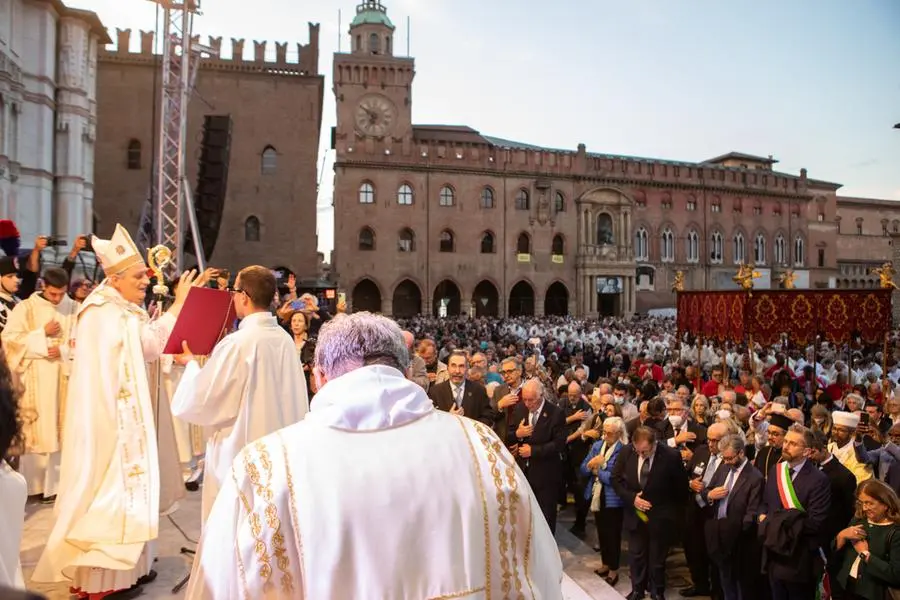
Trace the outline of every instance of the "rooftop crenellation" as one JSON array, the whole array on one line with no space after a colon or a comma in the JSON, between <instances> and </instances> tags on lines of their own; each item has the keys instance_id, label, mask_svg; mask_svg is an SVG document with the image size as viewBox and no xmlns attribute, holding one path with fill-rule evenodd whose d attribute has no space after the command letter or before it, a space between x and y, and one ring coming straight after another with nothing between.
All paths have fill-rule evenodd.
<instances>
[{"instance_id":1,"label":"rooftop crenellation","mask_svg":"<svg viewBox=\"0 0 900 600\"><path fill-rule=\"evenodd\" d=\"M249 49L244 38L232 38L223 45L223 37L208 36L205 45L199 35L192 36L192 43L208 46L217 56L203 58L203 67L223 70L260 71L290 75L319 75L318 61L319 57L319 39L320 25L316 23L309 23L309 42L306 44L296 43L296 51L289 50L290 46L288 42L274 42L253 40L252 53L248 56ZM153 61L158 53L155 31L139 31L139 43L137 51L132 51L132 29L116 29L115 44L109 44L100 54L100 60L146 62Z\"/></svg>"}]
</instances>

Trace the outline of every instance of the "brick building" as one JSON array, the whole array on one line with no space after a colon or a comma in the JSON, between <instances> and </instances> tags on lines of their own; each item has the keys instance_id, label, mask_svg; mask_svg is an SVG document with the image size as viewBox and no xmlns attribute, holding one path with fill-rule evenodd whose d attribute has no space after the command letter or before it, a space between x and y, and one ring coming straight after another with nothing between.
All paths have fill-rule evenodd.
<instances>
[{"instance_id":1,"label":"brick building","mask_svg":"<svg viewBox=\"0 0 900 600\"><path fill-rule=\"evenodd\" d=\"M393 26L381 1L365 0L350 25L351 52L335 54L333 72L337 108L335 182L335 230L334 270L353 307L396 315L468 313L498 315L537 314L624 315L675 305L671 287L676 270L685 271L687 289L727 289L739 262L753 263L762 274L757 287L777 286L780 273L793 268L798 287L826 287L840 284L843 266L855 252L839 212L865 212L866 233L879 236L878 244L866 244L866 265L890 258L889 240L879 223L900 223L898 203L837 197L838 184L775 170L775 159L734 152L697 163L592 153L580 144L575 151L543 148L489 136L462 125L413 125L412 110L414 59L393 56Z\"/></svg>"},{"instance_id":2,"label":"brick building","mask_svg":"<svg viewBox=\"0 0 900 600\"><path fill-rule=\"evenodd\" d=\"M232 116L231 156L224 210L212 264L233 269L252 264L288 267L302 277L316 278L318 269L316 230L317 158L321 128L324 78L318 71L319 25L309 24L309 44L297 46L297 54L288 56L288 44L277 44L274 60L266 54L267 42L254 42L253 60L244 60L244 40L231 40L231 58L203 59L189 109L186 157L189 181L196 182L201 135L205 115L228 115ZM134 233L150 188L157 130L153 121L159 102L158 83L159 57L153 54L154 32L140 32L140 52L129 52L130 30L117 30L117 49L101 51L99 58L95 212L98 235L109 235L118 221ZM222 37L209 39L209 46L218 51L222 45Z\"/></svg>"}]
</instances>

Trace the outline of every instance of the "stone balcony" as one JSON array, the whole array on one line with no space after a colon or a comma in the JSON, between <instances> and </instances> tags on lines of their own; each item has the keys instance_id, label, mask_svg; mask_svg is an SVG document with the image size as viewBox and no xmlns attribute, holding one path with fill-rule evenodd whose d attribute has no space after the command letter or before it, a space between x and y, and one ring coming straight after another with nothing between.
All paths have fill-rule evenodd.
<instances>
[{"instance_id":1,"label":"stone balcony","mask_svg":"<svg viewBox=\"0 0 900 600\"><path fill-rule=\"evenodd\" d=\"M604 245L582 245L578 246L577 265L580 267L598 267L626 263L634 265L634 254L632 246Z\"/></svg>"}]
</instances>

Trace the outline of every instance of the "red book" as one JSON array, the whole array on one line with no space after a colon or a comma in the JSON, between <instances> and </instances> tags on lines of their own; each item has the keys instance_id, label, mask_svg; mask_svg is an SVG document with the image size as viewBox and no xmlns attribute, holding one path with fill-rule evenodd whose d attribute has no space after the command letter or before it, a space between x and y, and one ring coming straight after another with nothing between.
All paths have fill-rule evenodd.
<instances>
[{"instance_id":1,"label":"red book","mask_svg":"<svg viewBox=\"0 0 900 600\"><path fill-rule=\"evenodd\" d=\"M183 352L182 343L186 341L192 353L200 356L209 355L220 339L229 332L236 318L231 292L203 287L192 287L188 295L167 343L164 354L179 354Z\"/></svg>"}]
</instances>

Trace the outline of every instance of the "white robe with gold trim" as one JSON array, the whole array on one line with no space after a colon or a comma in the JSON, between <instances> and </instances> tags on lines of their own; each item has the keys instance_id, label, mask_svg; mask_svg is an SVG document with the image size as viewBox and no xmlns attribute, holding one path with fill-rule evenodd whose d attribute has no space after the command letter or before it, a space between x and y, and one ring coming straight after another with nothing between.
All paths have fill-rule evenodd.
<instances>
[{"instance_id":1,"label":"white robe with gold trim","mask_svg":"<svg viewBox=\"0 0 900 600\"><path fill-rule=\"evenodd\" d=\"M22 535L25 518L25 509L27 498L26 484L23 476L12 469L4 460L0 458L0 533L0 585L17 589L25 589L20 561L20 551Z\"/></svg>"},{"instance_id":2,"label":"white robe with gold trim","mask_svg":"<svg viewBox=\"0 0 900 600\"><path fill-rule=\"evenodd\" d=\"M562 566L557 546L524 475L491 429L473 420L436 410L422 388L391 367L369 365L327 383L318 393L307 419L249 445L237 457L206 523L186 598L223 600L243 598L290 599L374 598L561 599Z\"/></svg>"},{"instance_id":3,"label":"white robe with gold trim","mask_svg":"<svg viewBox=\"0 0 900 600\"><path fill-rule=\"evenodd\" d=\"M147 543L158 537L160 484L156 432L145 363L160 357L175 320L168 314L151 323L144 309L126 301L114 289L103 283L84 301L77 319L75 356L71 375L63 433L62 463L59 499L55 506L56 522L32 578L34 582L69 582L86 593L127 588L148 572L153 559Z\"/></svg>"},{"instance_id":4,"label":"white robe with gold trim","mask_svg":"<svg viewBox=\"0 0 900 600\"><path fill-rule=\"evenodd\" d=\"M6 327L0 335L10 368L23 387L23 393L19 403L20 417L23 423L24 453L20 460L20 469L27 482L29 495L42 494L48 497L56 495L59 481L60 455L60 433L65 411L66 392L70 373L71 345L79 305L66 295L58 305L52 303L39 294L34 294L20 303L10 313ZM54 336L47 336L43 326L54 320L60 324L60 333ZM61 357L54 359L49 358L49 349L54 346L59 348Z\"/></svg>"},{"instance_id":5,"label":"white robe with gold trim","mask_svg":"<svg viewBox=\"0 0 900 600\"><path fill-rule=\"evenodd\" d=\"M305 380L292 339L269 313L255 313L243 319L237 331L226 336L215 348L202 368L193 360L186 366L172 401L172 413L176 417L197 425L212 428L213 432L207 444L202 500L202 517L204 523L222 483L229 476L233 459L247 444L304 418L309 409L309 405Z\"/></svg>"}]
</instances>

